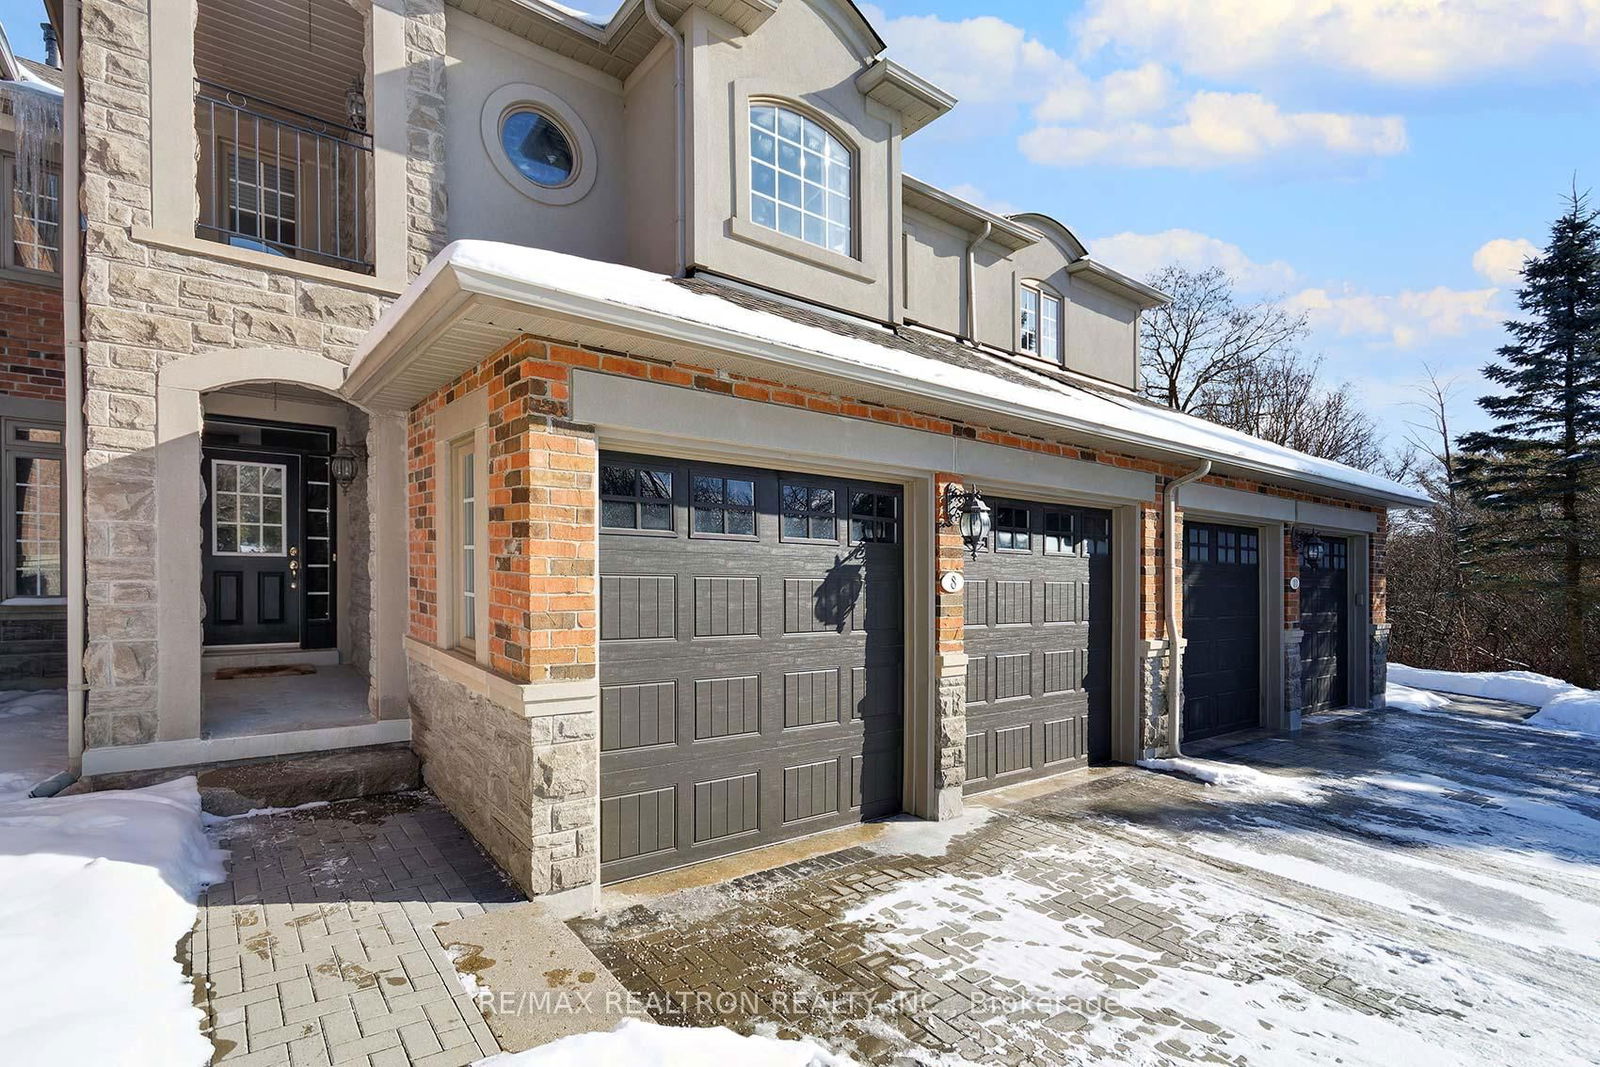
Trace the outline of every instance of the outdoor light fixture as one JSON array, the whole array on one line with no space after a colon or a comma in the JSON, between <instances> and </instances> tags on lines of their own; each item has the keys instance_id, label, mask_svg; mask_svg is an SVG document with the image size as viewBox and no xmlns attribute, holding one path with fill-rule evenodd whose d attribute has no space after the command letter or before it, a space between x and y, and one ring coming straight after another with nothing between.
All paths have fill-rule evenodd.
<instances>
[{"instance_id":1,"label":"outdoor light fixture","mask_svg":"<svg viewBox=\"0 0 1600 1067\"><path fill-rule=\"evenodd\" d=\"M358 474L361 462L365 457L365 450L358 451L345 443L329 457L329 472L332 479L339 487L342 492L346 492Z\"/></svg>"},{"instance_id":2,"label":"outdoor light fixture","mask_svg":"<svg viewBox=\"0 0 1600 1067\"><path fill-rule=\"evenodd\" d=\"M356 78L346 92L347 118L349 127L354 130L365 132L367 127L368 115L366 98L364 92L364 87L360 78Z\"/></svg>"},{"instance_id":3,"label":"outdoor light fixture","mask_svg":"<svg viewBox=\"0 0 1600 1067\"><path fill-rule=\"evenodd\" d=\"M1321 537L1314 534L1302 533L1297 533L1295 537L1300 556L1306 562L1314 565L1320 562L1326 554L1327 548L1326 543Z\"/></svg>"},{"instance_id":4,"label":"outdoor light fixture","mask_svg":"<svg viewBox=\"0 0 1600 1067\"><path fill-rule=\"evenodd\" d=\"M944 502L944 512L942 526L957 528L974 559L980 545L984 544L991 529L991 515L990 508L976 489L965 490L950 482L946 487Z\"/></svg>"}]
</instances>

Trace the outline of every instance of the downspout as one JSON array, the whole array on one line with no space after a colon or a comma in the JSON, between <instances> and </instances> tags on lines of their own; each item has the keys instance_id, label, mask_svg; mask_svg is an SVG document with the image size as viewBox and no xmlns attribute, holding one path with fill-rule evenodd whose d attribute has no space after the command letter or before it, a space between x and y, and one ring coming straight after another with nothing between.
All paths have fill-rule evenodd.
<instances>
[{"instance_id":1,"label":"downspout","mask_svg":"<svg viewBox=\"0 0 1600 1067\"><path fill-rule=\"evenodd\" d=\"M1165 490L1163 503L1164 525L1163 533L1166 635L1169 647L1168 670L1165 689L1168 725L1168 755L1173 758L1182 757L1181 726L1182 645L1177 606L1181 577L1179 566L1182 545L1177 530L1178 492L1185 486L1206 476L1211 471L1211 461L1204 459L1196 469L1169 482Z\"/></svg>"},{"instance_id":2,"label":"downspout","mask_svg":"<svg viewBox=\"0 0 1600 1067\"><path fill-rule=\"evenodd\" d=\"M66 482L65 547L66 558L68 745L69 770L74 776L81 775L87 690L84 680L83 664L86 635L84 514L85 450L84 403L84 345L82 335L82 218L80 202L81 168L80 0L64 0L61 50L64 88L62 126L62 209L63 331L66 392L65 478Z\"/></svg>"},{"instance_id":3,"label":"downspout","mask_svg":"<svg viewBox=\"0 0 1600 1067\"><path fill-rule=\"evenodd\" d=\"M658 31L672 41L675 67L675 150L676 276L684 276L687 270L687 217L685 172L686 104L685 73L685 43L683 37L659 13L655 0L643 0L643 10L647 18Z\"/></svg>"},{"instance_id":4,"label":"downspout","mask_svg":"<svg viewBox=\"0 0 1600 1067\"><path fill-rule=\"evenodd\" d=\"M976 310L975 301L976 287L975 283L976 249L992 234L992 223L985 220L980 231L968 245L965 252L966 313L964 325L965 340L976 344Z\"/></svg>"}]
</instances>

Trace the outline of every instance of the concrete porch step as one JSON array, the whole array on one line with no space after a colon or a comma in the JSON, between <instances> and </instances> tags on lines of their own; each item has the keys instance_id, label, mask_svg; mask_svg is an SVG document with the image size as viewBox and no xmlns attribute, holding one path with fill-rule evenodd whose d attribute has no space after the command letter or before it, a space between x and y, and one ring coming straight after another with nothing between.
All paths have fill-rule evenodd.
<instances>
[{"instance_id":1,"label":"concrete porch step","mask_svg":"<svg viewBox=\"0 0 1600 1067\"><path fill-rule=\"evenodd\" d=\"M141 788L189 775L196 776L204 810L212 815L235 815L259 808L287 808L318 801L336 801L414 790L422 786L419 760L407 744L393 744L328 752L101 774L85 777L60 791L64 795L115 789Z\"/></svg>"},{"instance_id":2,"label":"concrete porch step","mask_svg":"<svg viewBox=\"0 0 1600 1067\"><path fill-rule=\"evenodd\" d=\"M202 674L213 677L220 668L241 668L290 665L337 666L340 662L338 649L306 650L288 647L258 646L241 646L237 648L215 647L204 649L202 656Z\"/></svg>"}]
</instances>

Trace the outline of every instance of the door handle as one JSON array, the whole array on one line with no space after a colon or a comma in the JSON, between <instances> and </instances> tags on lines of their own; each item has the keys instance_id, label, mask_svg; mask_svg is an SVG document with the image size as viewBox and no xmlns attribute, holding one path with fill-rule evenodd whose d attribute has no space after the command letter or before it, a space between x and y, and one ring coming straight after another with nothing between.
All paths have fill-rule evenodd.
<instances>
[{"instance_id":1,"label":"door handle","mask_svg":"<svg viewBox=\"0 0 1600 1067\"><path fill-rule=\"evenodd\" d=\"M288 566L291 573L298 571L300 565L298 560L292 559L289 562Z\"/></svg>"}]
</instances>

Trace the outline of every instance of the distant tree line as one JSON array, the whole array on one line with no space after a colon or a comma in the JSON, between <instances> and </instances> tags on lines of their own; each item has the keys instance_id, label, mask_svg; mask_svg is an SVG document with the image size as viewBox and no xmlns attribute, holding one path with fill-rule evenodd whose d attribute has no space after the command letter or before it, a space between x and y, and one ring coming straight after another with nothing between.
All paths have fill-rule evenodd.
<instances>
[{"instance_id":1,"label":"distant tree line","mask_svg":"<svg viewBox=\"0 0 1600 1067\"><path fill-rule=\"evenodd\" d=\"M1168 267L1149 280L1174 298L1150 315L1142 335L1144 392L1150 400L1296 449L1411 482L1427 492L1435 506L1398 515L1390 531L1387 558L1392 659L1447 670L1531 669L1593 687L1600 672L1600 363L1600 214L1574 190L1542 253L1525 263L1517 301L1520 317L1505 324L1510 338L1484 372L1502 391L1477 401L1494 422L1488 430L1457 435L1450 425L1451 385L1431 375L1420 404L1427 416L1398 448L1386 441L1350 386L1323 381L1321 360L1302 352L1307 322L1275 300L1242 301L1225 271Z\"/></svg>"}]
</instances>

